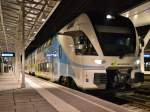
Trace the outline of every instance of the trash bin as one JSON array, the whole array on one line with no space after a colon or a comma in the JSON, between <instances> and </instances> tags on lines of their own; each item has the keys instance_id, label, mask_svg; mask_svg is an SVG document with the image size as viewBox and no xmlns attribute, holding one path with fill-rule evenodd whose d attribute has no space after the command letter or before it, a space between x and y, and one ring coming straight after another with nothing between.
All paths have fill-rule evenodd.
<instances>
[{"instance_id":1,"label":"trash bin","mask_svg":"<svg viewBox=\"0 0 150 112\"><path fill-rule=\"evenodd\" d=\"M4 66L4 73L8 73L8 66Z\"/></svg>"}]
</instances>

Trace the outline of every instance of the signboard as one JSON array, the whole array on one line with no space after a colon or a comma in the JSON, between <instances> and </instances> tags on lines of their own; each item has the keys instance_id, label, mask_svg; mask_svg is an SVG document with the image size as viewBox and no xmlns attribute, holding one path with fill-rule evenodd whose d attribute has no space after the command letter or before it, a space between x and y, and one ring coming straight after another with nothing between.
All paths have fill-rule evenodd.
<instances>
[{"instance_id":1,"label":"signboard","mask_svg":"<svg viewBox=\"0 0 150 112\"><path fill-rule=\"evenodd\" d=\"M13 52L3 52L2 54L1 52L1 57L14 57L15 55L15 53Z\"/></svg>"}]
</instances>

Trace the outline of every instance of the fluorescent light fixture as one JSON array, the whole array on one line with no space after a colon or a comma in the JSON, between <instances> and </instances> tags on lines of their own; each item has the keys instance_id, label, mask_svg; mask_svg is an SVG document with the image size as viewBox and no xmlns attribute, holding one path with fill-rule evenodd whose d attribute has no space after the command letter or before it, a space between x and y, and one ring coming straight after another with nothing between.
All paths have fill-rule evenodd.
<instances>
[{"instance_id":1,"label":"fluorescent light fixture","mask_svg":"<svg viewBox=\"0 0 150 112\"><path fill-rule=\"evenodd\" d=\"M108 19L112 19L113 18L112 15L108 14L109 15L106 15L107 20Z\"/></svg>"},{"instance_id":2,"label":"fluorescent light fixture","mask_svg":"<svg viewBox=\"0 0 150 112\"><path fill-rule=\"evenodd\" d=\"M42 21L43 22L46 20L43 18Z\"/></svg>"},{"instance_id":3,"label":"fluorescent light fixture","mask_svg":"<svg viewBox=\"0 0 150 112\"><path fill-rule=\"evenodd\" d=\"M2 53L1 56L3 57L7 56L5 57L13 57L15 55L13 54L9 53L11 54L6 54Z\"/></svg>"},{"instance_id":4,"label":"fluorescent light fixture","mask_svg":"<svg viewBox=\"0 0 150 112\"><path fill-rule=\"evenodd\" d=\"M102 64L102 60L95 60L93 61L97 64Z\"/></svg>"}]
</instances>

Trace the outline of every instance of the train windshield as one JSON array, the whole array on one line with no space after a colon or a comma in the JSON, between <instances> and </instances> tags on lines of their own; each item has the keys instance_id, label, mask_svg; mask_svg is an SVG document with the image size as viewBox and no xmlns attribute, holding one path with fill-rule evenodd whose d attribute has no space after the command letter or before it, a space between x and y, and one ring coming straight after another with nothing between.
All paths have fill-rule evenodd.
<instances>
[{"instance_id":1,"label":"train windshield","mask_svg":"<svg viewBox=\"0 0 150 112\"><path fill-rule=\"evenodd\" d=\"M136 46L136 36L135 32L134 27L130 21L130 20L124 17L118 16L119 17L114 17L110 19L104 18L99 18L98 16L96 17L92 17L91 19L95 29L95 31L97 35L98 40L105 56L117 56L132 55L134 54Z\"/></svg>"}]
</instances>

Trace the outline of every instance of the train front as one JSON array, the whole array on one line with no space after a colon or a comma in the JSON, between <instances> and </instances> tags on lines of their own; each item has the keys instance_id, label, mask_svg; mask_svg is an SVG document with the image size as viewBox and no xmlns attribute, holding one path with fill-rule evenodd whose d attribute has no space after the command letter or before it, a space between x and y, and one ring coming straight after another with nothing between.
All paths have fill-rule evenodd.
<instances>
[{"instance_id":1,"label":"train front","mask_svg":"<svg viewBox=\"0 0 150 112\"><path fill-rule=\"evenodd\" d=\"M101 54L102 52L103 58L99 58L95 59L95 63L104 65L106 71L107 81L107 87L108 89L113 88L122 88L131 87L133 83L143 80L140 78L143 78L142 73L140 73L140 68L139 66L140 62L138 57L139 53L139 48L138 37L136 33L135 29L131 21L127 18L120 16L115 16L107 15L103 17L96 15L91 15L93 16L89 16L92 22L101 50ZM95 73L94 76L97 79L93 79L97 81L99 76L101 76L101 73Z\"/></svg>"}]
</instances>

